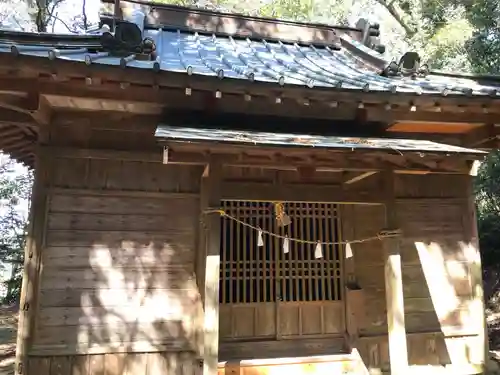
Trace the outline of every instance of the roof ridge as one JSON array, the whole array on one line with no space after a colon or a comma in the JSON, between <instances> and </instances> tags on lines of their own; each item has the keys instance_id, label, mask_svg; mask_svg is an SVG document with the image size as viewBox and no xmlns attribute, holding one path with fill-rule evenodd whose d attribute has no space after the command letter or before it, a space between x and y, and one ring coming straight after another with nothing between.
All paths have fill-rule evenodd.
<instances>
[{"instance_id":1,"label":"roof ridge","mask_svg":"<svg viewBox=\"0 0 500 375\"><path fill-rule=\"evenodd\" d=\"M345 25L338 25L315 22L305 22L259 16L252 16L241 13L214 10L191 6L184 6L144 0L120 0L120 4L127 3L159 9L179 11L186 11L210 15L217 15L226 17L246 19L247 20L271 22L277 24L281 24L319 28L336 29L346 31L363 32L363 29L356 27ZM101 0L101 3L114 4L115 0Z\"/></svg>"},{"instance_id":2,"label":"roof ridge","mask_svg":"<svg viewBox=\"0 0 500 375\"><path fill-rule=\"evenodd\" d=\"M116 10L109 7L105 9L108 19L108 26L113 27L114 19L127 19L133 22L139 22L141 29L183 30L219 36L227 36L260 40L273 39L295 43L323 45L333 46L339 44L339 35L348 34L360 40L368 33L371 37L377 30L372 30L370 26L362 28L341 27L319 24L311 24L293 21L276 20L271 18L265 18L203 9L153 3L142 0L124 0L122 9ZM140 18L136 11L143 13ZM101 0L106 3L111 0Z\"/></svg>"}]
</instances>

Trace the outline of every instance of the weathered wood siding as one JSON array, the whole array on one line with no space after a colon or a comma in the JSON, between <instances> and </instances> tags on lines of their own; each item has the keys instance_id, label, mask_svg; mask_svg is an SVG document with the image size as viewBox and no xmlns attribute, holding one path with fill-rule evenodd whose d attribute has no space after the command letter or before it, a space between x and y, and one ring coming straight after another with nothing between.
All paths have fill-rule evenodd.
<instances>
[{"instance_id":1,"label":"weathered wood siding","mask_svg":"<svg viewBox=\"0 0 500 375\"><path fill-rule=\"evenodd\" d=\"M42 268L39 290L40 295L34 340L30 352L29 366L33 374L158 374L187 371L191 373L198 368L200 333L203 321L201 300L195 277L195 259L199 218L199 185L202 171L198 168L167 166L157 163L130 162L115 160L75 159L55 158L51 161L45 231L42 252Z\"/></svg>"},{"instance_id":2,"label":"weathered wood siding","mask_svg":"<svg viewBox=\"0 0 500 375\"><path fill-rule=\"evenodd\" d=\"M40 295L35 330L26 374L68 374L77 375L132 374L193 374L200 370L197 352L202 319L199 291L195 278L201 168L131 161L57 158L49 162L43 234L41 241L41 279L38 285ZM401 226L406 235L402 240L405 290L405 313L410 363L414 365L452 365L463 373L478 355L479 327L465 325L476 306L477 276L472 277L470 256L462 245L470 242L470 220L463 219L467 208L466 177L429 176L399 176L396 189L399 200ZM387 369L388 354L382 246L377 242L353 246L356 273L366 296L366 320L362 325L358 345L365 364L372 369ZM132 129L122 129L116 124L57 124L50 133L50 145L64 147L156 151L161 160L161 152L152 136L155 128L138 125ZM292 183L339 184L343 178L342 174L324 173L312 175L245 168L226 168L225 180ZM379 231L385 222L383 206L346 206L342 214L345 239L370 236ZM364 188L379 189L377 175L348 187L353 190ZM434 290L442 292L454 308L445 307L435 297Z\"/></svg>"},{"instance_id":3,"label":"weathered wood siding","mask_svg":"<svg viewBox=\"0 0 500 375\"><path fill-rule=\"evenodd\" d=\"M449 367L458 373L474 373L482 361L482 324L477 314L481 304L477 297L472 274L477 253L470 245L470 220L463 220L467 213L467 185L470 181L468 176L399 176L396 185L398 200L398 218L405 237L401 238L404 291L405 317L410 366L422 365L441 366ZM352 246L354 255L356 277L365 293L366 304L366 319L361 325L359 349L366 364L370 368L388 370L389 361L384 283L384 265L382 242L376 241ZM344 238L350 239L372 236L384 226L384 206L344 206L343 217Z\"/></svg>"}]
</instances>

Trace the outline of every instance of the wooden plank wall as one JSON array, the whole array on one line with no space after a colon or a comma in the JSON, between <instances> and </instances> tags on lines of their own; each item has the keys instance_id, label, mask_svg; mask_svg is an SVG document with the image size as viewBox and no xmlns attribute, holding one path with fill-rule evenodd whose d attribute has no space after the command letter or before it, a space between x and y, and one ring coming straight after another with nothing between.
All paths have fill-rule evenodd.
<instances>
[{"instance_id":1,"label":"wooden plank wall","mask_svg":"<svg viewBox=\"0 0 500 375\"><path fill-rule=\"evenodd\" d=\"M197 347L202 319L200 298L194 274L201 170L197 168L166 166L159 163L61 158L52 161L42 252L40 303L27 375L72 374L76 375L194 373L199 371ZM472 298L470 263L461 246L468 221L462 219L467 202L465 176L399 176L396 188L402 229L407 233L402 243L409 356L411 366L423 364L466 366L477 361L480 336L475 326L466 328ZM367 297L367 318L360 330L359 350L366 364L373 369L386 369L388 362L382 258L382 245L375 243L354 246L356 272ZM80 127L69 124L51 130L50 144L57 146L130 150L158 150L150 128L124 131ZM372 206L346 206L343 214L344 239L376 234L383 223L383 208ZM225 179L270 182L339 183L342 178L341 174L300 175L295 172L281 172L228 168L225 172ZM440 304L433 291L447 289L453 311ZM349 188L377 187L375 176Z\"/></svg>"},{"instance_id":2,"label":"wooden plank wall","mask_svg":"<svg viewBox=\"0 0 500 375\"><path fill-rule=\"evenodd\" d=\"M436 175L418 176L398 176L396 187L398 199L398 218L405 237L401 238L404 291L405 317L410 367L433 365L436 369L449 369L451 373L475 373L482 361L483 336L481 336L481 324L476 315L478 306L471 277L473 263L465 245L470 240L464 233L470 232L464 228L464 221L468 176L440 176ZM357 279L365 293L366 305L366 319L361 326L359 349L365 363L370 369L388 370L389 362L386 313L385 309L383 251L381 241L352 245ZM372 235L382 228L384 223L384 208L380 206L359 206L344 206L343 217L344 238L359 238Z\"/></svg>"},{"instance_id":3,"label":"wooden plank wall","mask_svg":"<svg viewBox=\"0 0 500 375\"><path fill-rule=\"evenodd\" d=\"M40 294L36 331L28 365L28 374L148 374L181 373L192 374L199 371L199 348L203 318L201 301L195 278L195 253L198 224L200 178L202 171L198 168L167 166L161 164L104 160L57 158L52 161L45 234L43 243Z\"/></svg>"}]
</instances>

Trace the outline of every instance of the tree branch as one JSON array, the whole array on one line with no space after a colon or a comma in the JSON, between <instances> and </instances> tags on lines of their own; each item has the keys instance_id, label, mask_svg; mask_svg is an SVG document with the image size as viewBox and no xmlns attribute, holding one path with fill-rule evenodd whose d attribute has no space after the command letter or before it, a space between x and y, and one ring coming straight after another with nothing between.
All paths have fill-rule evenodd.
<instances>
[{"instance_id":1,"label":"tree branch","mask_svg":"<svg viewBox=\"0 0 500 375\"><path fill-rule=\"evenodd\" d=\"M406 35L410 38L416 34L418 30L416 30L407 23L399 13L393 4L394 4L395 0L388 2L385 0L376 0L379 4L383 6L399 24L405 31Z\"/></svg>"},{"instance_id":2,"label":"tree branch","mask_svg":"<svg viewBox=\"0 0 500 375\"><path fill-rule=\"evenodd\" d=\"M84 30L87 30L88 28L88 21L86 11L86 0L83 0L82 3L82 8L83 26Z\"/></svg>"},{"instance_id":3,"label":"tree branch","mask_svg":"<svg viewBox=\"0 0 500 375\"><path fill-rule=\"evenodd\" d=\"M56 14L52 14L51 17L52 18L62 23L70 33L78 34L76 33L79 33L75 30L70 28L68 24L63 20L61 18L57 16L57 12Z\"/></svg>"}]
</instances>

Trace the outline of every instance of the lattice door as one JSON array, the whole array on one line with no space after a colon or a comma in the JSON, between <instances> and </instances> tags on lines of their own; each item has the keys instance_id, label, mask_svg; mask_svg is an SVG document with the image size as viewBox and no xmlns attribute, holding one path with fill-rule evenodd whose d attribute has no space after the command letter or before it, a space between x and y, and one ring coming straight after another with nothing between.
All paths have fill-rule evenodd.
<instances>
[{"instance_id":1,"label":"lattice door","mask_svg":"<svg viewBox=\"0 0 500 375\"><path fill-rule=\"evenodd\" d=\"M289 241L289 253L283 252L283 239L263 234L264 246L258 247L258 232L232 220L224 217L221 230L220 303L220 340L319 336L340 334L344 332L344 311L342 283L342 248L338 245L322 246L323 258L315 259L314 255L315 245ZM241 221L274 233L304 240L334 242L340 240L338 205L313 203L285 203L285 210L291 220L291 224L283 228L278 226L275 217L274 204L270 202L225 201L222 206L227 213Z\"/></svg>"}]
</instances>

